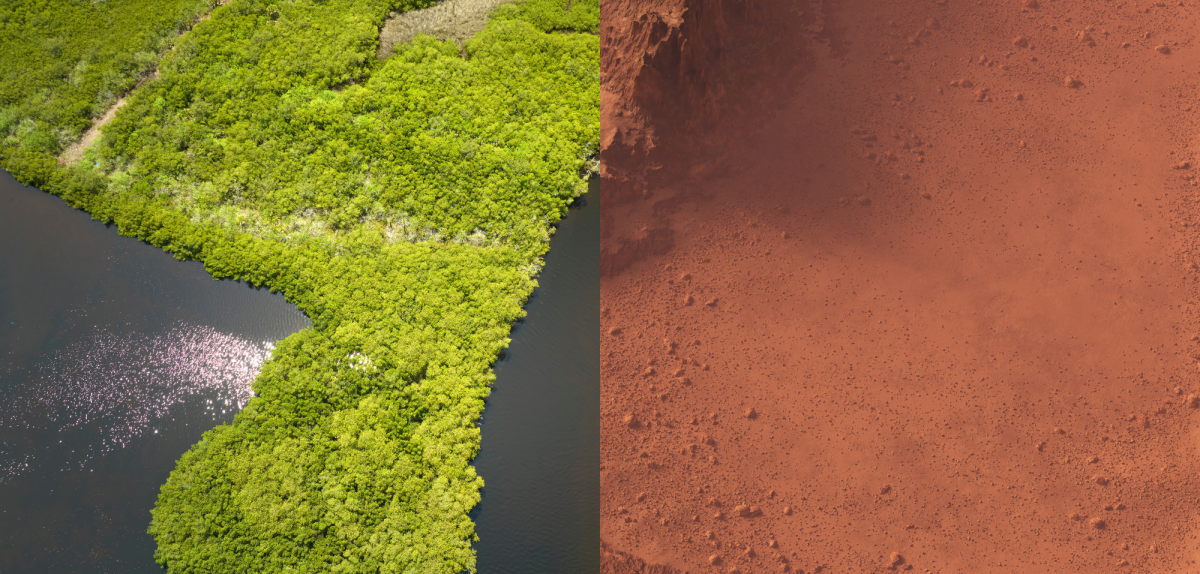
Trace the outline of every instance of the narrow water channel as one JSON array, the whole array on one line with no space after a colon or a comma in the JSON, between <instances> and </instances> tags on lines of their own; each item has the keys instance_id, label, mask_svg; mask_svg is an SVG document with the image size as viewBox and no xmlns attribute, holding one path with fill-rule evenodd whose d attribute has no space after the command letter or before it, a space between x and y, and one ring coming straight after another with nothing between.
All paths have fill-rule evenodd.
<instances>
[{"instance_id":1,"label":"narrow water channel","mask_svg":"<svg viewBox=\"0 0 1200 574\"><path fill-rule=\"evenodd\" d=\"M526 306L528 316L514 327L506 357L495 365L496 380L483 415L481 449L473 464L485 482L480 505L471 513L477 528L478 571L482 574L598 573L599 567L599 196L594 179L588 192L559 224L533 296Z\"/></svg>"},{"instance_id":2,"label":"narrow water channel","mask_svg":"<svg viewBox=\"0 0 1200 574\"><path fill-rule=\"evenodd\" d=\"M159 488L180 456L209 428L230 420L244 402L248 383L274 342L310 324L284 297L231 281L213 281L198 262L180 262L156 248L123 236L45 193L24 186L0 170L0 572L122 573L161 572L153 561L154 540L145 532ZM472 512L480 539L476 546L480 573L598 572L599 198L593 187L559 224L525 319L514 327L506 357L495 365L497 379L481 422L483 446L474 464L486 483L481 504Z\"/></svg>"}]
</instances>

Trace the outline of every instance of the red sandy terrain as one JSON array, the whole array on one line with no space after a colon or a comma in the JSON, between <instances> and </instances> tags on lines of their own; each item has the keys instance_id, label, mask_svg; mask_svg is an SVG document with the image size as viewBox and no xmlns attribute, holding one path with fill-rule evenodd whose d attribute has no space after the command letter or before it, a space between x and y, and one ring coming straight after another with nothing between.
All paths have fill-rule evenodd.
<instances>
[{"instance_id":1,"label":"red sandy terrain","mask_svg":"<svg viewBox=\"0 0 1200 574\"><path fill-rule=\"evenodd\" d=\"M602 305L601 533L605 572L1200 572L1200 348L1197 162L1200 158L1200 4L1069 0L744 2L735 10L714 1L604 2L604 202Z\"/></svg>"}]
</instances>

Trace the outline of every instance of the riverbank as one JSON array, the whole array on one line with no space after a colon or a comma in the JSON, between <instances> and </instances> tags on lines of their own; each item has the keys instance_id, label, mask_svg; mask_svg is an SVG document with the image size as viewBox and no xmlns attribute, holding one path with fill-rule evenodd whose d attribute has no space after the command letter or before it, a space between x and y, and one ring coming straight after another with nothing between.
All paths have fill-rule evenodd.
<instances>
[{"instance_id":1,"label":"riverbank","mask_svg":"<svg viewBox=\"0 0 1200 574\"><path fill-rule=\"evenodd\" d=\"M265 572L289 569L404 568L443 572L475 571L474 528L467 512L478 502L481 481L469 463L480 447L477 420L494 379L491 368L533 287L554 224L586 186L579 176L598 141L596 5L536 0L503 7L465 49L423 36L376 64L377 34L388 12L421 6L377 1L275 2L235 0L192 29L158 64L159 77L134 91L82 163L60 168L53 157L26 146L0 147L0 160L18 177L180 258L199 259L215 278L235 278L282 292L313 320L313 327L281 342L253 385L256 396L231 423L212 430L184 456L162 489L151 525L160 564L178 570L221 568ZM428 231L409 238L406 228Z\"/></svg>"}]
</instances>

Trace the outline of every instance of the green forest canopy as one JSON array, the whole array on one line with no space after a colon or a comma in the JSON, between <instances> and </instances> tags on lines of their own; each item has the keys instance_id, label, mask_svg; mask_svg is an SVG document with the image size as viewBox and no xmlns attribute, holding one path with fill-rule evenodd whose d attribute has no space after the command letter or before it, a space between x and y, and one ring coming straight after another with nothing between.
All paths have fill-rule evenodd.
<instances>
[{"instance_id":1,"label":"green forest canopy","mask_svg":"<svg viewBox=\"0 0 1200 574\"><path fill-rule=\"evenodd\" d=\"M150 527L159 563L175 572L473 572L475 533L467 513L478 501L482 481L469 464L480 447L477 423L494 377L491 368L529 296L554 224L583 189L598 142L599 56L597 0L533 0L502 6L464 48L421 36L383 61L374 57L379 29L388 12L422 8L428 0L236 0L215 9L212 0L20 0L0 6L0 69L9 80L0 93L0 164L22 181L58 195L75 207L182 258L199 259L216 278L238 278L282 292L312 319L314 326L282 340L254 383L256 395L234 421L211 430L181 458L160 494ZM57 155L153 68L158 74L136 88L82 162L61 167Z\"/></svg>"}]
</instances>

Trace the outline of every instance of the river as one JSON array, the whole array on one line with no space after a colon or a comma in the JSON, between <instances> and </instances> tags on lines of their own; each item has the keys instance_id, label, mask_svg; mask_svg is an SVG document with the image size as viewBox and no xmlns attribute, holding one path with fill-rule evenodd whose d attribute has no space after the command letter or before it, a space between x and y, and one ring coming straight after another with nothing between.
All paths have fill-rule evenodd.
<instances>
[{"instance_id":1,"label":"river","mask_svg":"<svg viewBox=\"0 0 1200 574\"><path fill-rule=\"evenodd\" d=\"M248 396L248 384L276 341L311 324L285 297L231 281L213 281L199 262L180 262L156 248L119 234L52 196L22 185L0 170L0 572L162 572L153 561L154 541L145 531L159 489L177 460L208 428L231 420ZM472 513L480 538L477 547L480 573L589 572L598 571L598 211L593 190L560 223L525 319L515 327L506 357L496 364L497 379L482 420L482 448L474 464L486 482L482 502Z\"/></svg>"}]
</instances>

